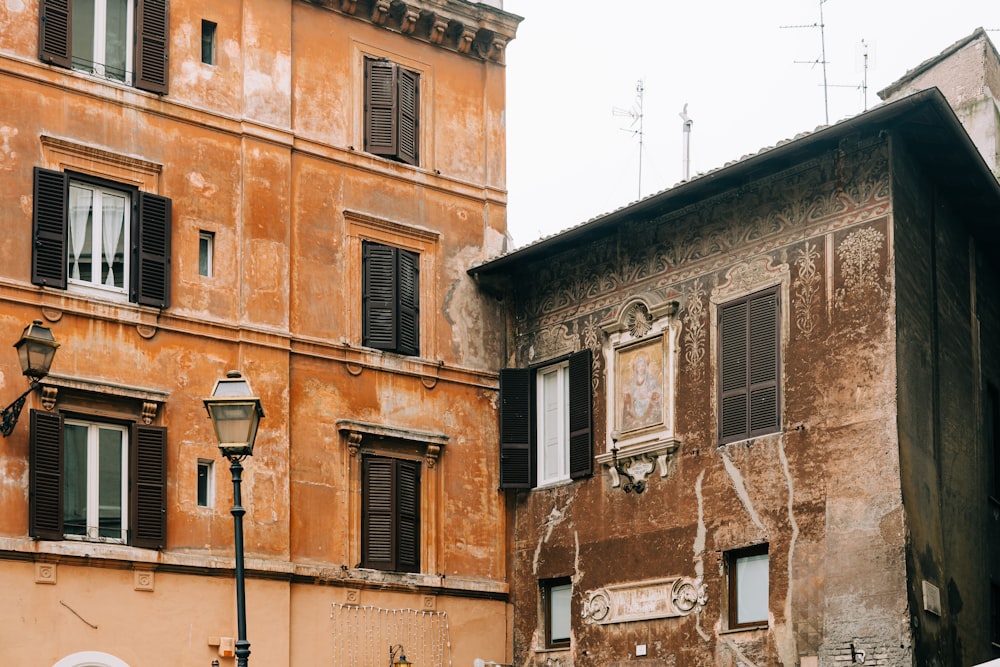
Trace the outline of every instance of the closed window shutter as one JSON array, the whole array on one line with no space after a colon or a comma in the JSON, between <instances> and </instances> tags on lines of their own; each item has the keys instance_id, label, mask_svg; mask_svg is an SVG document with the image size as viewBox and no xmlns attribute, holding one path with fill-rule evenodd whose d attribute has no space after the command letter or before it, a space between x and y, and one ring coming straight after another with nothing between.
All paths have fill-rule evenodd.
<instances>
[{"instance_id":1,"label":"closed window shutter","mask_svg":"<svg viewBox=\"0 0 1000 667\"><path fill-rule=\"evenodd\" d=\"M394 551L393 534L394 517L393 512L393 459L367 456L363 460L362 501L362 566L367 568L393 570L395 565L393 555Z\"/></svg>"},{"instance_id":2,"label":"closed window shutter","mask_svg":"<svg viewBox=\"0 0 1000 667\"><path fill-rule=\"evenodd\" d=\"M67 68L71 67L72 62L71 37L72 15L72 0L39 0L39 58L44 62Z\"/></svg>"},{"instance_id":3,"label":"closed window shutter","mask_svg":"<svg viewBox=\"0 0 1000 667\"><path fill-rule=\"evenodd\" d=\"M419 571L420 537L419 509L420 505L420 464L414 461L402 460L395 460L396 474L396 535L397 539L396 558L396 571L415 572Z\"/></svg>"},{"instance_id":4,"label":"closed window shutter","mask_svg":"<svg viewBox=\"0 0 1000 667\"><path fill-rule=\"evenodd\" d=\"M575 479L592 474L592 440L591 421L592 417L591 402L591 350L584 350L572 355L569 360L569 442L570 476Z\"/></svg>"},{"instance_id":5,"label":"closed window shutter","mask_svg":"<svg viewBox=\"0 0 1000 667\"><path fill-rule=\"evenodd\" d=\"M365 59L365 152L390 157L396 157L398 152L397 131L397 100L396 67L393 63L383 60Z\"/></svg>"},{"instance_id":6,"label":"closed window shutter","mask_svg":"<svg viewBox=\"0 0 1000 667\"><path fill-rule=\"evenodd\" d=\"M140 304L161 308L169 308L170 296L171 207L171 199L140 191L138 199L138 210L137 223L133 226L132 291L131 300Z\"/></svg>"},{"instance_id":7,"label":"closed window shutter","mask_svg":"<svg viewBox=\"0 0 1000 667\"><path fill-rule=\"evenodd\" d=\"M501 369L500 374L500 487L504 489L526 489L534 487L536 461L531 414L532 392L534 373L527 369Z\"/></svg>"},{"instance_id":8,"label":"closed window shutter","mask_svg":"<svg viewBox=\"0 0 1000 667\"><path fill-rule=\"evenodd\" d=\"M31 410L29 462L29 531L31 536L38 539L55 540L63 540L63 420L61 414L41 411Z\"/></svg>"},{"instance_id":9,"label":"closed window shutter","mask_svg":"<svg viewBox=\"0 0 1000 667\"><path fill-rule=\"evenodd\" d=\"M397 253L398 301L398 313L397 330L398 334L397 351L402 354L417 355L419 351L419 255L413 252L399 249Z\"/></svg>"},{"instance_id":10,"label":"closed window shutter","mask_svg":"<svg viewBox=\"0 0 1000 667\"><path fill-rule=\"evenodd\" d=\"M778 356L779 352L778 307L778 294L775 292L752 299L749 303L749 435L753 436L775 431L779 428Z\"/></svg>"},{"instance_id":11,"label":"closed window shutter","mask_svg":"<svg viewBox=\"0 0 1000 667\"><path fill-rule=\"evenodd\" d=\"M43 286L65 289L67 282L67 223L68 179L63 172L47 170L36 167L34 171L33 206L32 283Z\"/></svg>"},{"instance_id":12,"label":"closed window shutter","mask_svg":"<svg viewBox=\"0 0 1000 667\"><path fill-rule=\"evenodd\" d=\"M135 58L136 67L135 86L146 91L162 94L168 93L169 68L168 64L169 36L169 0L138 0L137 9L137 40Z\"/></svg>"},{"instance_id":13,"label":"closed window shutter","mask_svg":"<svg viewBox=\"0 0 1000 667\"><path fill-rule=\"evenodd\" d=\"M720 354L719 441L724 443L772 432L780 428L779 349L778 294L775 289L724 306L719 309Z\"/></svg>"},{"instance_id":14,"label":"closed window shutter","mask_svg":"<svg viewBox=\"0 0 1000 667\"><path fill-rule=\"evenodd\" d=\"M397 68L398 86L398 117L397 121L398 135L398 160L413 165L417 164L419 137L419 74L402 68Z\"/></svg>"},{"instance_id":15,"label":"closed window shutter","mask_svg":"<svg viewBox=\"0 0 1000 667\"><path fill-rule=\"evenodd\" d=\"M137 425L132 428L130 454L131 520L130 533L132 546L154 549L163 549L166 545L166 462L167 428Z\"/></svg>"},{"instance_id":16,"label":"closed window shutter","mask_svg":"<svg viewBox=\"0 0 1000 667\"><path fill-rule=\"evenodd\" d=\"M387 351L395 351L396 347L396 249L376 243L365 242L363 246L363 345Z\"/></svg>"}]
</instances>

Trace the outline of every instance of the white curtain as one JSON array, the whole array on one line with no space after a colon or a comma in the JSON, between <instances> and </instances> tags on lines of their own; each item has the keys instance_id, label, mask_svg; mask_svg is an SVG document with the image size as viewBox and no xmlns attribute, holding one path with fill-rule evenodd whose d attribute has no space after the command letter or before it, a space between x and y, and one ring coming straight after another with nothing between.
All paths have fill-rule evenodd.
<instances>
[{"instance_id":1,"label":"white curtain","mask_svg":"<svg viewBox=\"0 0 1000 667\"><path fill-rule=\"evenodd\" d=\"M102 272L106 266L107 275L102 284L112 287L124 287L123 276L114 277L114 265L119 243L124 231L124 220L125 202L123 198L104 194L103 199L102 223L103 253Z\"/></svg>"},{"instance_id":2,"label":"white curtain","mask_svg":"<svg viewBox=\"0 0 1000 667\"><path fill-rule=\"evenodd\" d=\"M77 187L71 187L69 224L70 248L70 260L71 279L80 280L80 265L85 244L88 239L91 223L93 199L93 191Z\"/></svg>"}]
</instances>

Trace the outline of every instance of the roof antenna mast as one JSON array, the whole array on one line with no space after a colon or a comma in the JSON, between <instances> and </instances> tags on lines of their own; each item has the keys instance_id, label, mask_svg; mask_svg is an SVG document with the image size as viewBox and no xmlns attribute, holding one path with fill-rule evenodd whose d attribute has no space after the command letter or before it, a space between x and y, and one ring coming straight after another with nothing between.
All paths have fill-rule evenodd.
<instances>
[{"instance_id":1,"label":"roof antenna mast","mask_svg":"<svg viewBox=\"0 0 1000 667\"><path fill-rule=\"evenodd\" d=\"M644 87L643 80L639 79L636 85L636 102L630 109L613 108L613 116L628 117L631 121L628 128L620 128L624 131L630 133L634 136L638 136L639 140L638 175L638 198L641 199L642 195L642 162L644 137L643 124L643 105Z\"/></svg>"},{"instance_id":2,"label":"roof antenna mast","mask_svg":"<svg viewBox=\"0 0 1000 667\"><path fill-rule=\"evenodd\" d=\"M823 5L828 0L819 0L819 22L811 24L780 26L780 28L819 28L821 37L821 55L818 60L810 61L794 61L795 63L815 65L819 63L822 67L824 95L825 124L829 125L828 89L826 64L828 64L825 51L825 25L823 15Z\"/></svg>"},{"instance_id":3,"label":"roof antenna mast","mask_svg":"<svg viewBox=\"0 0 1000 667\"><path fill-rule=\"evenodd\" d=\"M687 112L688 104L685 103L681 113L679 115L683 122L683 150L682 167L683 181L689 180L690 174L690 143L691 129L694 121L688 116Z\"/></svg>"}]
</instances>

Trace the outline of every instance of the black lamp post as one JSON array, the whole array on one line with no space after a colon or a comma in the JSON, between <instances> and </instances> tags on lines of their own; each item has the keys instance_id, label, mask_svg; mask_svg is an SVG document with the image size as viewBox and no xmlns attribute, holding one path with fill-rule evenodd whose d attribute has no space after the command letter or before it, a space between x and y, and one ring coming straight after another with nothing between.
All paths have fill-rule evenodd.
<instances>
[{"instance_id":1,"label":"black lamp post","mask_svg":"<svg viewBox=\"0 0 1000 667\"><path fill-rule=\"evenodd\" d=\"M20 339L15 344L23 374L31 379L29 388L19 397L3 410L0 431L4 437L9 436L15 427L27 396L39 386L39 381L48 374L56 350L59 346L50 329L42 325L42 320L35 320L32 324L26 327Z\"/></svg>"},{"instance_id":2,"label":"black lamp post","mask_svg":"<svg viewBox=\"0 0 1000 667\"><path fill-rule=\"evenodd\" d=\"M222 455L230 461L234 493L234 504L231 511L234 519L235 565L237 608L238 638L235 644L235 652L238 667L247 667L250 653L250 644L246 637L245 589L243 529L242 519L245 511L241 503L241 488L242 460L252 454L259 423L264 414L259 397L254 396L248 383L238 371L229 371L226 378L217 381L211 397L203 400L214 426Z\"/></svg>"}]
</instances>

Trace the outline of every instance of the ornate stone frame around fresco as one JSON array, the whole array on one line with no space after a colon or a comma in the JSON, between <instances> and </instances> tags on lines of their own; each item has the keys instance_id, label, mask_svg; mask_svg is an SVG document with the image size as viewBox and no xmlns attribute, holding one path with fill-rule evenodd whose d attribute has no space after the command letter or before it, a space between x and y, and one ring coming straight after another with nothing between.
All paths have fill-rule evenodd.
<instances>
[{"instance_id":1,"label":"ornate stone frame around fresco","mask_svg":"<svg viewBox=\"0 0 1000 667\"><path fill-rule=\"evenodd\" d=\"M621 485L620 471L626 471L633 482L645 479L655 469L661 477L667 474L667 459L679 444L675 437L675 388L680 321L676 318L681 304L676 300L653 293L644 293L628 299L612 318L600 324L607 337L603 350L607 371L607 419L608 429L605 451L595 457L597 463L606 466L613 486ZM629 392L636 374L644 372L660 389L639 399L647 403L643 408L629 412L628 407L639 401ZM611 464L616 456L619 463L618 470Z\"/></svg>"}]
</instances>

